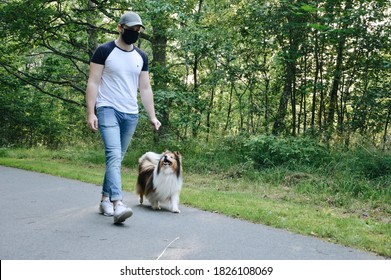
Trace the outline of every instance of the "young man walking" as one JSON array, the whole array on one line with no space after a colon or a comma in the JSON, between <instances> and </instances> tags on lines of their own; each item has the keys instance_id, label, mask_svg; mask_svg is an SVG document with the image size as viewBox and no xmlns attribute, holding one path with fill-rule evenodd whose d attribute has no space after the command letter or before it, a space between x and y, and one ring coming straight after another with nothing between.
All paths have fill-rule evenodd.
<instances>
[{"instance_id":1,"label":"young man walking","mask_svg":"<svg viewBox=\"0 0 391 280\"><path fill-rule=\"evenodd\" d=\"M105 43L97 48L90 61L90 70L86 93L88 124L89 128L94 132L99 130L105 147L106 163L106 170L103 184L101 202L98 208L102 214L108 216L114 216L114 224L122 223L133 214L131 209L122 203L121 164L138 123L138 113L137 94L139 90L142 103L148 115L154 129L158 130L161 124L155 114L153 95L148 70L148 56L133 44L138 40L141 28L144 28L140 16L132 11L121 16L117 28L119 35L116 40Z\"/></svg>"}]
</instances>

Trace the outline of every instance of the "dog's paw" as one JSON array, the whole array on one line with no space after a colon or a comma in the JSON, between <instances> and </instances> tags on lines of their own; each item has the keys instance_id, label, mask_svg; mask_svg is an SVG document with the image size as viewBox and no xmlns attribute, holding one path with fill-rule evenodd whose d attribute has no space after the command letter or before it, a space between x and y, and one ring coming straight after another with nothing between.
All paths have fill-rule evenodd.
<instances>
[{"instance_id":1,"label":"dog's paw","mask_svg":"<svg viewBox=\"0 0 391 280\"><path fill-rule=\"evenodd\" d=\"M181 213L181 211L177 208L173 208L172 211L174 213Z\"/></svg>"},{"instance_id":2,"label":"dog's paw","mask_svg":"<svg viewBox=\"0 0 391 280\"><path fill-rule=\"evenodd\" d=\"M155 203L157 204L153 204L152 207L153 210L160 210L161 209L159 203Z\"/></svg>"},{"instance_id":3,"label":"dog's paw","mask_svg":"<svg viewBox=\"0 0 391 280\"><path fill-rule=\"evenodd\" d=\"M140 197L139 200L139 204L143 204L143 197Z\"/></svg>"}]
</instances>

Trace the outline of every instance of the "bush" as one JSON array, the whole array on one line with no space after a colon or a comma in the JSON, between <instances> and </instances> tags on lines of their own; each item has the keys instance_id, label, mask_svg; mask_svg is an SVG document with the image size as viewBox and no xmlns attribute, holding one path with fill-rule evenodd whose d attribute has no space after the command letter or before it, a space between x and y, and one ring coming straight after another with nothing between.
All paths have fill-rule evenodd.
<instances>
[{"instance_id":1,"label":"bush","mask_svg":"<svg viewBox=\"0 0 391 280\"><path fill-rule=\"evenodd\" d=\"M359 174L368 179L375 179L391 175L391 154L383 152L374 148L360 146L354 150L350 150L346 155L344 155L346 163L348 164L347 168L353 173Z\"/></svg>"},{"instance_id":2,"label":"bush","mask_svg":"<svg viewBox=\"0 0 391 280\"><path fill-rule=\"evenodd\" d=\"M330 161L330 154L326 147L325 147L313 139L305 138L298 138L288 137L280 138L275 136L265 135L260 135L249 138L245 141L244 145L247 156L254 162L256 168L261 168L285 165L293 166L298 164L318 167Z\"/></svg>"}]
</instances>

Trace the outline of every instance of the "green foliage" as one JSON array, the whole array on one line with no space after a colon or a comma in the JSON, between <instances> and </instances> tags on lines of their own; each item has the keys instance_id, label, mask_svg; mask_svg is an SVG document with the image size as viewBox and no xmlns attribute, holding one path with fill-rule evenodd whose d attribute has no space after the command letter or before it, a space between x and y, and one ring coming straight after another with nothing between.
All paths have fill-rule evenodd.
<instances>
[{"instance_id":1,"label":"green foliage","mask_svg":"<svg viewBox=\"0 0 391 280\"><path fill-rule=\"evenodd\" d=\"M280 137L266 135L252 136L244 143L248 157L252 159L257 168L273 167L274 166L287 165L294 168L297 165L307 165L317 167L327 164L330 160L330 155L325 146L318 143L313 139L308 138Z\"/></svg>"},{"instance_id":2,"label":"green foliage","mask_svg":"<svg viewBox=\"0 0 391 280\"><path fill-rule=\"evenodd\" d=\"M374 148L367 148L361 146L353 150L346 154L346 157L348 160L350 168L349 169L353 172L361 175L368 179L372 180L391 175L391 158L388 153L384 153Z\"/></svg>"},{"instance_id":3,"label":"green foliage","mask_svg":"<svg viewBox=\"0 0 391 280\"><path fill-rule=\"evenodd\" d=\"M157 112L163 124L162 134L169 139L187 140L193 138L214 140L214 135L231 137L242 134L253 136L272 133L282 135L324 135L326 140L343 139L348 146L349 139L361 135L375 144L388 147L391 126L390 91L390 27L388 1L329 0L319 1L259 1L255 0L183 1L176 0L154 1L85 1L81 0L53 1L42 0L24 1L11 0L0 4L1 29L0 64L1 93L5 102L0 103L0 110L13 118L2 117L0 125L3 129L1 145L49 145L53 147L67 144L71 134L75 142L89 140L82 125L85 119L84 99L89 59L97 45L116 38L116 23L120 14L129 9L139 12L146 26L139 44L149 55ZM300 149L281 150L282 161L305 162L299 155ZM12 99L13 95L30 97L25 102ZM263 164L274 164L275 159L267 158Z\"/></svg>"},{"instance_id":4,"label":"green foliage","mask_svg":"<svg viewBox=\"0 0 391 280\"><path fill-rule=\"evenodd\" d=\"M27 87L21 87L18 89L13 89L13 94L0 94L0 102L2 105L0 109L0 146L22 146L26 147L39 146L43 146L53 148L57 148L61 145L71 145L78 142L83 138L86 142L90 139L92 135L88 134L84 119L77 117L85 113L83 107L75 107L68 104L63 105L60 101L38 93L34 89Z\"/></svg>"}]
</instances>

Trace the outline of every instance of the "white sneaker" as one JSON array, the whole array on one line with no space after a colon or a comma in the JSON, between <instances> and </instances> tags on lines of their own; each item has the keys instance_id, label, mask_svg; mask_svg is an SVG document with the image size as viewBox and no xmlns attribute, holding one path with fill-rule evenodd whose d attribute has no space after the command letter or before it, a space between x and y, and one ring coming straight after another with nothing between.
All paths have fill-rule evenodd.
<instances>
[{"instance_id":1,"label":"white sneaker","mask_svg":"<svg viewBox=\"0 0 391 280\"><path fill-rule=\"evenodd\" d=\"M128 218L132 216L133 212L131 208L127 207L121 202L119 202L116 206L114 210L114 224L122 223L123 222Z\"/></svg>"},{"instance_id":2,"label":"white sneaker","mask_svg":"<svg viewBox=\"0 0 391 280\"><path fill-rule=\"evenodd\" d=\"M104 198L106 199L102 200L99 206L99 209L100 213L106 216L113 216L114 212L113 205L109 199L110 198Z\"/></svg>"}]
</instances>

